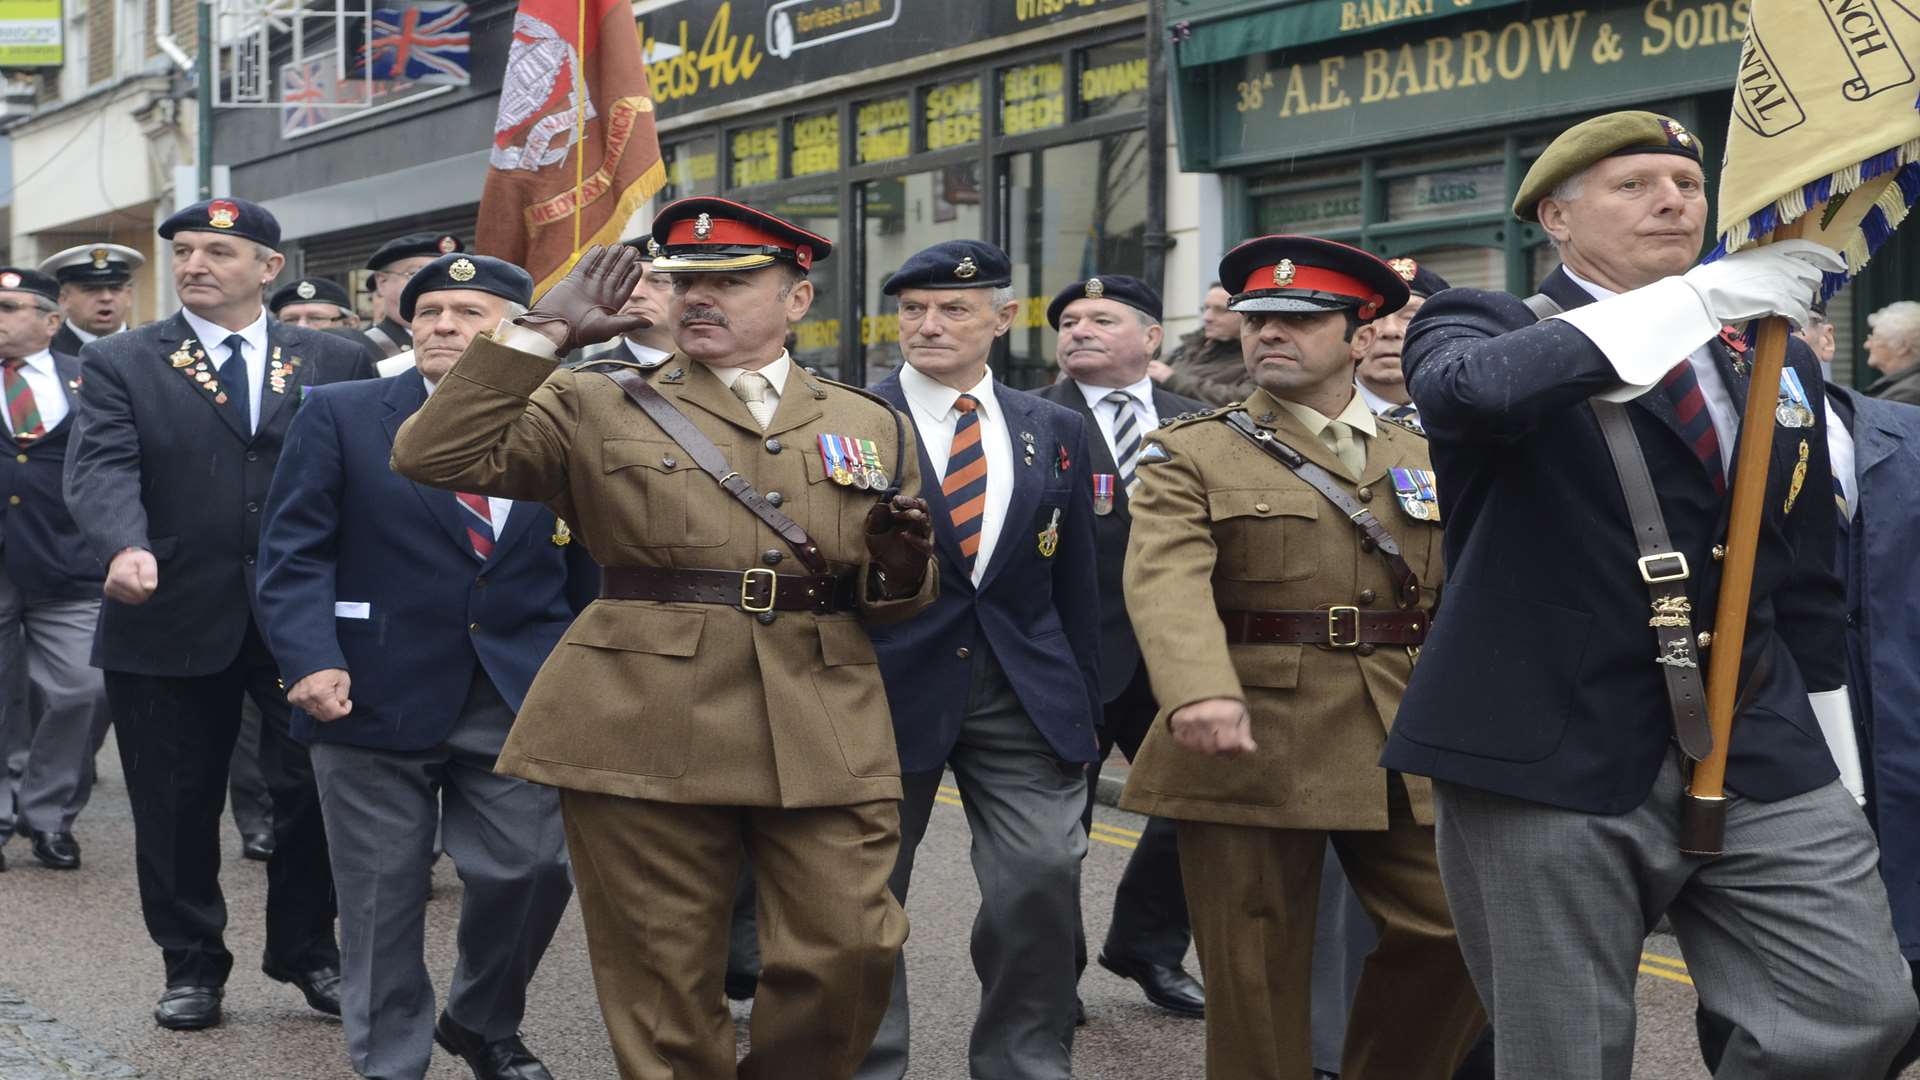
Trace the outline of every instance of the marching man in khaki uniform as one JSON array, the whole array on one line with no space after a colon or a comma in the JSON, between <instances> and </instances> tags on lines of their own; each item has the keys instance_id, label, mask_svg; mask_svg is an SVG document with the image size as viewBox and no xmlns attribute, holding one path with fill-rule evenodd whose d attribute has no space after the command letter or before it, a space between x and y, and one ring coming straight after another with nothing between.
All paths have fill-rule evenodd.
<instances>
[{"instance_id":1,"label":"marching man in khaki uniform","mask_svg":"<svg viewBox=\"0 0 1920 1080\"><path fill-rule=\"evenodd\" d=\"M911 427L866 393L808 375L781 347L814 296L808 272L832 244L782 220L723 200L699 197L667 206L653 226L674 288L668 311L680 349L645 380L634 365L618 363L555 371L556 358L638 328L645 320L617 314L641 276L636 250L595 248L526 314L477 339L395 440L394 468L413 479L444 488L547 503L604 568L602 598L581 614L538 674L498 761L500 772L559 787L602 1012L625 1080L706 1080L736 1076L734 1035L722 990L729 917L744 845L758 875L763 964L743 1078L846 1078L863 1057L885 1010L906 918L887 887L899 844L899 766L882 682L865 624L903 620L932 601L937 580Z\"/></svg>"},{"instance_id":2,"label":"marching man in khaki uniform","mask_svg":"<svg viewBox=\"0 0 1920 1080\"><path fill-rule=\"evenodd\" d=\"M1390 267L1361 250L1309 237L1273 236L1242 243L1221 261L1255 390L1245 403L1173 423L1145 439L1125 574L1126 600L1162 713L1135 763L1121 806L1176 821L1182 870L1207 991L1207 1071L1215 1080L1303 1080L1311 1073L1310 968L1319 879L1329 839L1381 937L1362 974L1343 1053L1342 1080L1445 1080L1486 1022L1457 945L1436 866L1430 786L1376 765L1443 576L1438 508L1424 439L1373 415L1355 392L1353 362L1379 318L1407 301L1407 285Z\"/></svg>"}]
</instances>

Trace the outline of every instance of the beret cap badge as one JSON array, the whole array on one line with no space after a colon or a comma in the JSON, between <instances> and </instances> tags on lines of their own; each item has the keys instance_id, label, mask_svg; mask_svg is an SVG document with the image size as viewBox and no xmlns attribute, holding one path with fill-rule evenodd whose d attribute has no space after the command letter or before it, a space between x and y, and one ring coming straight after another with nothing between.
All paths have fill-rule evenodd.
<instances>
[{"instance_id":1,"label":"beret cap badge","mask_svg":"<svg viewBox=\"0 0 1920 1080\"><path fill-rule=\"evenodd\" d=\"M438 244L438 248L442 254L447 254L459 250L459 243L457 239L450 235L440 237Z\"/></svg>"},{"instance_id":2,"label":"beret cap badge","mask_svg":"<svg viewBox=\"0 0 1920 1080\"><path fill-rule=\"evenodd\" d=\"M477 275L477 268L470 260L463 258L454 262L448 269L447 274L453 281L464 282L470 281Z\"/></svg>"},{"instance_id":3,"label":"beret cap badge","mask_svg":"<svg viewBox=\"0 0 1920 1080\"><path fill-rule=\"evenodd\" d=\"M107 269L110 253L104 248L94 248L90 253L92 265L97 269Z\"/></svg>"},{"instance_id":4,"label":"beret cap badge","mask_svg":"<svg viewBox=\"0 0 1920 1080\"><path fill-rule=\"evenodd\" d=\"M9 271L10 272L0 273L0 287L11 288L16 288L21 284L22 280L19 274Z\"/></svg>"},{"instance_id":5,"label":"beret cap badge","mask_svg":"<svg viewBox=\"0 0 1920 1080\"><path fill-rule=\"evenodd\" d=\"M1274 267L1273 276L1275 285L1281 287L1287 287L1293 282L1296 272L1296 267L1291 259L1283 259Z\"/></svg>"},{"instance_id":6,"label":"beret cap badge","mask_svg":"<svg viewBox=\"0 0 1920 1080\"><path fill-rule=\"evenodd\" d=\"M954 271L955 276L963 280L969 280L975 277L979 272L978 266L970 255L962 258Z\"/></svg>"},{"instance_id":7,"label":"beret cap badge","mask_svg":"<svg viewBox=\"0 0 1920 1080\"><path fill-rule=\"evenodd\" d=\"M1405 281L1411 283L1418 275L1418 265L1413 259L1401 257L1388 260L1388 265Z\"/></svg>"},{"instance_id":8,"label":"beret cap badge","mask_svg":"<svg viewBox=\"0 0 1920 1080\"><path fill-rule=\"evenodd\" d=\"M302 299L309 300L313 299L317 294L317 290L312 282L302 280L296 287L295 291L297 296Z\"/></svg>"},{"instance_id":9,"label":"beret cap badge","mask_svg":"<svg viewBox=\"0 0 1920 1080\"><path fill-rule=\"evenodd\" d=\"M710 215L706 213L700 213L696 219L693 232L696 239L704 241L710 237L713 226L713 221Z\"/></svg>"},{"instance_id":10,"label":"beret cap badge","mask_svg":"<svg viewBox=\"0 0 1920 1080\"><path fill-rule=\"evenodd\" d=\"M209 224L216 229L231 229L236 225L240 207L230 201L216 200L209 204L207 209Z\"/></svg>"},{"instance_id":11,"label":"beret cap badge","mask_svg":"<svg viewBox=\"0 0 1920 1080\"><path fill-rule=\"evenodd\" d=\"M662 251L661 247L657 240L649 236L646 247L649 258L656 260L661 257Z\"/></svg>"},{"instance_id":12,"label":"beret cap badge","mask_svg":"<svg viewBox=\"0 0 1920 1080\"><path fill-rule=\"evenodd\" d=\"M1095 299L1099 299L1105 296L1105 285L1098 277L1088 279L1084 287L1085 297Z\"/></svg>"}]
</instances>

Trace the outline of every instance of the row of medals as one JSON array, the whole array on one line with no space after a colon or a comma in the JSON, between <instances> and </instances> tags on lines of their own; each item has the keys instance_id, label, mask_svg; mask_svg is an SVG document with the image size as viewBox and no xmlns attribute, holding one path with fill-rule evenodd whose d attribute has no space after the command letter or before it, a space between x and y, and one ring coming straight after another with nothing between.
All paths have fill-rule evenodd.
<instances>
[{"instance_id":1,"label":"row of medals","mask_svg":"<svg viewBox=\"0 0 1920 1080\"><path fill-rule=\"evenodd\" d=\"M845 439L840 436L821 434L818 439L827 476L836 484L866 490L885 489L889 478L877 461L877 447L868 450L869 441ZM855 444L851 447L842 444L843 440Z\"/></svg>"}]
</instances>

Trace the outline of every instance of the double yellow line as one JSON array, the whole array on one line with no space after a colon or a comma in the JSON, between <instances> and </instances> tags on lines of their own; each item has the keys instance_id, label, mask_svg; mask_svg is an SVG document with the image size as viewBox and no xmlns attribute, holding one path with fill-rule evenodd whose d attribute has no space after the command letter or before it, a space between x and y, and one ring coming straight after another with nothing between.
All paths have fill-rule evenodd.
<instances>
[{"instance_id":1,"label":"double yellow line","mask_svg":"<svg viewBox=\"0 0 1920 1080\"><path fill-rule=\"evenodd\" d=\"M1640 973L1690 986L1694 985L1683 960L1644 950L1639 965ZM1136 831L1095 821L1089 834L1091 840L1126 849L1135 849L1142 834ZM936 792L936 801L956 807L963 806L960 791L951 785L941 785Z\"/></svg>"},{"instance_id":2,"label":"double yellow line","mask_svg":"<svg viewBox=\"0 0 1920 1080\"><path fill-rule=\"evenodd\" d=\"M1142 834L1136 831L1094 821L1089 836L1091 840L1126 849L1135 849ZM949 785L942 785L937 789L936 802L958 807L963 805L959 790Z\"/></svg>"}]
</instances>

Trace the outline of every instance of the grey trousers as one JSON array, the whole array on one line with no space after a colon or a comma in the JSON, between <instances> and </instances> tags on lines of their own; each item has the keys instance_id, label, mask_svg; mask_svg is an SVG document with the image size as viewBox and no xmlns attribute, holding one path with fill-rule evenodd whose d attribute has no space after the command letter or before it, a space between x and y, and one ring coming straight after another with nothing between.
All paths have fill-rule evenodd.
<instances>
[{"instance_id":1,"label":"grey trousers","mask_svg":"<svg viewBox=\"0 0 1920 1080\"><path fill-rule=\"evenodd\" d=\"M1839 783L1770 804L1731 795L1724 856L1709 860L1681 855L1675 838L1684 776L1675 749L1642 807L1618 816L1586 814L1436 782L1439 864L1463 951L1493 1025L1498 1075L1540 1080L1628 1080L1633 1062L1636 980L1644 936L1667 913L1703 1004L1733 1026L1717 1080L1878 1080L1916 1023L1916 1001L1892 926L1886 891L1877 872L1877 845L1862 813Z\"/></svg>"},{"instance_id":2,"label":"grey trousers","mask_svg":"<svg viewBox=\"0 0 1920 1080\"><path fill-rule=\"evenodd\" d=\"M482 671L478 670L462 715L444 743L428 751L404 752L316 742L311 751L338 898L342 960L342 1017L351 1062L359 1075L378 1080L416 1080L426 1072L431 1052L436 996L424 960L425 919L436 826L465 887L458 929L458 958L445 1010L452 1020L492 1041L515 1035L524 1014L527 987L572 895L557 791L491 771L514 716Z\"/></svg>"},{"instance_id":3,"label":"grey trousers","mask_svg":"<svg viewBox=\"0 0 1920 1080\"><path fill-rule=\"evenodd\" d=\"M1064 1080L1070 1076L1077 975L1075 956L1079 928L1080 870L1088 842L1081 820L1086 798L1085 766L1060 760L1029 719L997 663L983 646L978 651L965 721L948 763L956 778L972 837L971 859L982 897L972 930L971 952L982 991L969 1048L970 1073L977 1080ZM904 950L896 966L890 1004L873 1046L856 1075L861 1080L899 1080L908 1073L910 1016ZM904 905L916 850L925 835L943 773L937 770L903 776L900 853L889 886Z\"/></svg>"},{"instance_id":4,"label":"grey trousers","mask_svg":"<svg viewBox=\"0 0 1920 1080\"><path fill-rule=\"evenodd\" d=\"M88 662L101 603L98 599L38 599L25 594L4 574L0 576L0 687L8 688L5 721L22 754L15 804L16 823L41 832L69 832L89 798L95 778L94 758L110 726L102 673Z\"/></svg>"}]
</instances>

